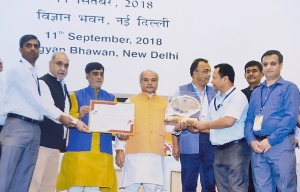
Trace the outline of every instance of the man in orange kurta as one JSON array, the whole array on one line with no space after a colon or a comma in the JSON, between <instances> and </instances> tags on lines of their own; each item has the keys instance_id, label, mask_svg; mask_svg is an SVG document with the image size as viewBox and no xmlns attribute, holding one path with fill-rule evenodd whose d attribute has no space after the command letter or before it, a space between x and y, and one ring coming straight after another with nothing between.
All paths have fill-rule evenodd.
<instances>
[{"instance_id":1,"label":"man in orange kurta","mask_svg":"<svg viewBox=\"0 0 300 192\"><path fill-rule=\"evenodd\" d=\"M125 142L123 141L119 141L116 137L116 146L117 152L116 159L116 163L119 167L123 167L122 177L120 183L120 187L125 188L125 192L137 192L142 183L145 192L155 192L163 190L163 184L164 182L163 177L164 155L165 157L164 147L166 131L170 133L174 133L174 126L165 127L164 120L168 101L162 97L156 95L156 90L158 86L158 75L152 71L148 70L141 73L140 80L140 84L142 92L139 94L129 98L127 102L135 103L135 106L134 135L130 136L126 143L126 156L124 152Z\"/></svg>"}]
</instances>

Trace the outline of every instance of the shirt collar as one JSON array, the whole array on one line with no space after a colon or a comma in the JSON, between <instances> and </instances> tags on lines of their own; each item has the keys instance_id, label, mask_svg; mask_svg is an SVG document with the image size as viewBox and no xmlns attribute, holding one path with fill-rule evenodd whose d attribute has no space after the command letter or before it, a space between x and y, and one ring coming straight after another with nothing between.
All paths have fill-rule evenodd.
<instances>
[{"instance_id":1,"label":"shirt collar","mask_svg":"<svg viewBox=\"0 0 300 192\"><path fill-rule=\"evenodd\" d=\"M89 85L87 88L90 92L95 93L94 88L93 88ZM101 89L101 87L98 92L98 95L100 93Z\"/></svg>"},{"instance_id":2,"label":"shirt collar","mask_svg":"<svg viewBox=\"0 0 300 192\"><path fill-rule=\"evenodd\" d=\"M64 78L61 82L60 80L56 78L57 80L58 81L59 81L63 84L65 84L65 80ZM50 72L47 73L53 77L56 77Z\"/></svg>"},{"instance_id":3,"label":"shirt collar","mask_svg":"<svg viewBox=\"0 0 300 192\"><path fill-rule=\"evenodd\" d=\"M197 91L201 94L205 93L206 91L207 86L205 84L205 87L203 91L201 92L193 83L192 81L192 85L195 91Z\"/></svg>"},{"instance_id":4,"label":"shirt collar","mask_svg":"<svg viewBox=\"0 0 300 192\"><path fill-rule=\"evenodd\" d=\"M280 76L280 77L273 85L277 84L277 83L282 84L284 83L284 79ZM262 84L263 86L268 87L266 84L266 79ZM272 86L272 85L271 85L271 86Z\"/></svg>"},{"instance_id":5,"label":"shirt collar","mask_svg":"<svg viewBox=\"0 0 300 192\"><path fill-rule=\"evenodd\" d=\"M221 95L221 93L219 90L218 93L217 92L216 97L223 97L229 94L235 87L236 86L232 86L227 92Z\"/></svg>"},{"instance_id":6,"label":"shirt collar","mask_svg":"<svg viewBox=\"0 0 300 192\"><path fill-rule=\"evenodd\" d=\"M20 63L22 63L25 67L29 69L34 68L26 59L22 58L20 59Z\"/></svg>"},{"instance_id":7,"label":"shirt collar","mask_svg":"<svg viewBox=\"0 0 300 192\"><path fill-rule=\"evenodd\" d=\"M255 86L252 90L249 85L248 89L253 91L253 90L262 85L262 83L261 83L257 86Z\"/></svg>"},{"instance_id":8,"label":"shirt collar","mask_svg":"<svg viewBox=\"0 0 300 192\"><path fill-rule=\"evenodd\" d=\"M157 94L155 93L153 93L149 94L145 92L142 91L140 94L145 97L150 98L151 98Z\"/></svg>"}]
</instances>

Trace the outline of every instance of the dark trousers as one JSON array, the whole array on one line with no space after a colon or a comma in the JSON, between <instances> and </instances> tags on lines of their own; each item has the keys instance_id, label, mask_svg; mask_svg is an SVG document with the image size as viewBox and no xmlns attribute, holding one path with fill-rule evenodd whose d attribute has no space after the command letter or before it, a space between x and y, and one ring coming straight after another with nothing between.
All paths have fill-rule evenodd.
<instances>
[{"instance_id":1,"label":"dark trousers","mask_svg":"<svg viewBox=\"0 0 300 192\"><path fill-rule=\"evenodd\" d=\"M211 152L204 154L180 154L181 167L181 171L182 191L185 192L196 192L198 177L200 173L200 179L202 190L202 192L215 192L215 180L213 168L213 155L212 150Z\"/></svg>"},{"instance_id":2,"label":"dark trousers","mask_svg":"<svg viewBox=\"0 0 300 192\"><path fill-rule=\"evenodd\" d=\"M0 140L2 151L0 158L0 192L28 192L29 187L35 166L37 158L39 148L40 140L40 128L38 125L30 123L14 118L7 117L5 125L0 135Z\"/></svg>"},{"instance_id":3,"label":"dark trousers","mask_svg":"<svg viewBox=\"0 0 300 192\"><path fill-rule=\"evenodd\" d=\"M254 184L253 179L252 172L251 163L250 161L249 172L249 186L248 190L249 188L248 192L255 192Z\"/></svg>"},{"instance_id":4,"label":"dark trousers","mask_svg":"<svg viewBox=\"0 0 300 192\"><path fill-rule=\"evenodd\" d=\"M249 173L248 175L249 170L250 156L251 152L246 140L240 143L234 144L222 149L215 147L214 150L214 172L216 180L217 187L219 192L248 192L249 178Z\"/></svg>"}]
</instances>

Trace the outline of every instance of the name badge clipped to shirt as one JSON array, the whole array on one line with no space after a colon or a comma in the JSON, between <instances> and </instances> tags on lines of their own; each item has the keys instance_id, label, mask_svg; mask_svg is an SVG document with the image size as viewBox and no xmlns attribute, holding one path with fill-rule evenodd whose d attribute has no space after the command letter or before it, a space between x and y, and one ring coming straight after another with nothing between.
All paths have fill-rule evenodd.
<instances>
[{"instance_id":1,"label":"name badge clipped to shirt","mask_svg":"<svg viewBox=\"0 0 300 192\"><path fill-rule=\"evenodd\" d=\"M206 121L205 116L200 116L200 120L199 118L200 121L205 121L205 119Z\"/></svg>"},{"instance_id":2,"label":"name badge clipped to shirt","mask_svg":"<svg viewBox=\"0 0 300 192\"><path fill-rule=\"evenodd\" d=\"M262 126L263 118L263 116L261 115L256 115L255 118L253 128L254 131L260 131Z\"/></svg>"}]
</instances>

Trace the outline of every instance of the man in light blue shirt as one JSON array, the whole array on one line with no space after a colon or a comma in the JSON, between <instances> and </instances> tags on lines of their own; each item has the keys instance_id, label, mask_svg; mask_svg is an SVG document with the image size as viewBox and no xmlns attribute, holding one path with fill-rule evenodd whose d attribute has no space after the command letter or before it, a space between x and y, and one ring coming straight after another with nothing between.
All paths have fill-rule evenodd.
<instances>
[{"instance_id":1,"label":"man in light blue shirt","mask_svg":"<svg viewBox=\"0 0 300 192\"><path fill-rule=\"evenodd\" d=\"M253 91L250 101L250 105L245 126L245 136L249 144L252 148L252 153L251 160L255 190L258 192L267 191L274 192L277 186L278 191L291 192L296 191L296 168L295 145L295 128L297 121L299 110L299 90L295 84L284 80L280 75L283 63L283 56L279 51L273 50L268 50L262 57L263 72L266 79L260 86Z\"/></svg>"},{"instance_id":2,"label":"man in light blue shirt","mask_svg":"<svg viewBox=\"0 0 300 192\"><path fill-rule=\"evenodd\" d=\"M210 130L210 140L214 148L214 172L218 191L248 192L248 187L249 181L248 177L250 158L250 149L244 137L244 124L248 108L248 102L246 96L239 90L234 87L234 82L235 74L233 68L228 64L225 63L216 65L213 73L212 84L216 91L218 92L210 104L207 121L199 121L189 128L193 131L202 131L206 129Z\"/></svg>"}]
</instances>

